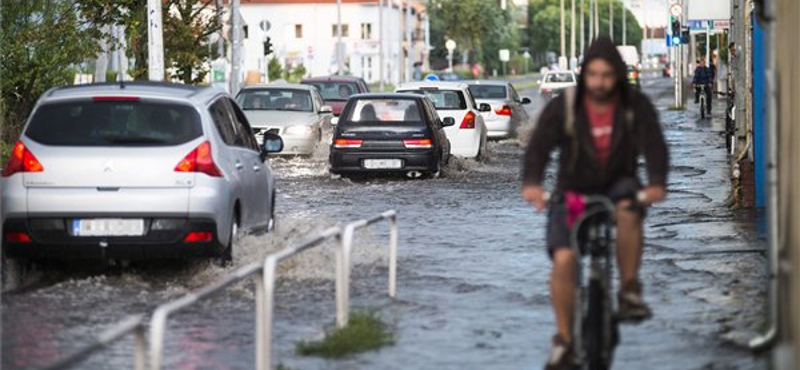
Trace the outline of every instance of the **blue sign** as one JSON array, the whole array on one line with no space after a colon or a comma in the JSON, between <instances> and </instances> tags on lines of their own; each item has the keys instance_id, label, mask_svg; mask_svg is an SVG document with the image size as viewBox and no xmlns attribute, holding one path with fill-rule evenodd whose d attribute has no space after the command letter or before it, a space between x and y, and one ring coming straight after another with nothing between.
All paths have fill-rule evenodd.
<instances>
[{"instance_id":1,"label":"blue sign","mask_svg":"<svg viewBox=\"0 0 800 370\"><path fill-rule=\"evenodd\" d=\"M440 80L438 76L439 75L433 74L427 74L424 79L427 81L438 81Z\"/></svg>"}]
</instances>

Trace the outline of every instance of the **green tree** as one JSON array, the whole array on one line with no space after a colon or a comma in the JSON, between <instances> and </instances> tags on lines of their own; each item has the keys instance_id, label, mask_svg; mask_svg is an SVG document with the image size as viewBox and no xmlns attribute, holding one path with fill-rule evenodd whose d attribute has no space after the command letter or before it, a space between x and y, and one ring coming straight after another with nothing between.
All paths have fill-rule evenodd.
<instances>
[{"instance_id":1,"label":"green tree","mask_svg":"<svg viewBox=\"0 0 800 370\"><path fill-rule=\"evenodd\" d=\"M0 7L0 44L2 48L0 55L0 82L2 98L2 141L7 143L16 139L23 124L39 96L48 89L73 83L76 66L89 57L94 56L98 48L85 24L79 19L75 2L68 0L0 0Z\"/></svg>"},{"instance_id":2,"label":"green tree","mask_svg":"<svg viewBox=\"0 0 800 370\"><path fill-rule=\"evenodd\" d=\"M207 74L206 62L216 58L216 48L209 45L211 35L219 31L221 27L213 10L213 2L202 0L167 0L162 2L162 15L164 38L165 67L174 69L171 77L188 84L202 82ZM128 56L136 60L129 73L133 79L147 79L148 73L147 0L74 0L80 3L81 14L93 27L93 35L95 39L103 38L111 41L113 45L118 46L121 40L114 40L106 27L114 25L125 27Z\"/></svg>"},{"instance_id":3,"label":"green tree","mask_svg":"<svg viewBox=\"0 0 800 370\"><path fill-rule=\"evenodd\" d=\"M503 11L497 1L471 0L430 0L428 6L431 34L431 41L434 47L431 57L441 59L446 58L447 52L444 45L447 39L453 39L459 45L453 58L457 60L461 53L465 52L469 53L469 63L482 63L488 68L499 68L498 50L504 48L517 50L519 46L519 37L513 11Z\"/></svg>"},{"instance_id":4,"label":"green tree","mask_svg":"<svg viewBox=\"0 0 800 370\"><path fill-rule=\"evenodd\" d=\"M280 62L277 58L273 57L268 61L268 73L269 81L275 81L283 78L284 69Z\"/></svg>"}]
</instances>

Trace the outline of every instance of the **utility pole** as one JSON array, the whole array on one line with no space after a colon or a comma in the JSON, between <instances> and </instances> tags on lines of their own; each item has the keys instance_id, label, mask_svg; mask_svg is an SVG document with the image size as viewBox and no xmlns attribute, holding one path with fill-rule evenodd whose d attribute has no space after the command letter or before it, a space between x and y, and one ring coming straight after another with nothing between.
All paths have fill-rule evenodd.
<instances>
[{"instance_id":1,"label":"utility pole","mask_svg":"<svg viewBox=\"0 0 800 370\"><path fill-rule=\"evenodd\" d=\"M163 81L165 76L164 66L163 37L162 5L160 0L148 0L147 6L148 8L148 65L149 79L152 81Z\"/></svg>"},{"instance_id":2,"label":"utility pole","mask_svg":"<svg viewBox=\"0 0 800 370\"><path fill-rule=\"evenodd\" d=\"M232 56L231 67L230 92L234 97L237 94L240 88L241 82L242 48L242 27L240 13L240 0L232 0L231 5L232 42L231 49Z\"/></svg>"},{"instance_id":3,"label":"utility pole","mask_svg":"<svg viewBox=\"0 0 800 370\"><path fill-rule=\"evenodd\" d=\"M560 0L560 58L566 58L566 49L565 26L565 0Z\"/></svg>"},{"instance_id":4,"label":"utility pole","mask_svg":"<svg viewBox=\"0 0 800 370\"><path fill-rule=\"evenodd\" d=\"M627 17L626 13L627 9L624 0L623 0L622 5L622 45L627 45L627 37L626 33L627 27L626 25L627 21L626 22Z\"/></svg>"},{"instance_id":5,"label":"utility pole","mask_svg":"<svg viewBox=\"0 0 800 370\"><path fill-rule=\"evenodd\" d=\"M580 35L580 54L581 58L584 54L585 50L585 23L584 4L584 0L580 0L580 16L581 20Z\"/></svg>"},{"instance_id":6,"label":"utility pole","mask_svg":"<svg viewBox=\"0 0 800 370\"><path fill-rule=\"evenodd\" d=\"M411 79L411 66L412 44L412 19L411 21L412 11L411 0L407 0L406 5L406 14L405 31L406 37L405 68L405 81L410 83Z\"/></svg>"},{"instance_id":7,"label":"utility pole","mask_svg":"<svg viewBox=\"0 0 800 370\"><path fill-rule=\"evenodd\" d=\"M573 68L573 60L576 60L576 13L575 4L576 6L575 0L571 0L571 20L570 43L570 67Z\"/></svg>"},{"instance_id":8,"label":"utility pole","mask_svg":"<svg viewBox=\"0 0 800 370\"><path fill-rule=\"evenodd\" d=\"M613 29L614 21L613 0L609 2L609 36L613 42L614 39L614 34Z\"/></svg>"},{"instance_id":9,"label":"utility pole","mask_svg":"<svg viewBox=\"0 0 800 370\"><path fill-rule=\"evenodd\" d=\"M337 0L337 43L336 47L337 67L337 75L343 75L343 66L342 43L342 35L341 12L341 0Z\"/></svg>"},{"instance_id":10,"label":"utility pole","mask_svg":"<svg viewBox=\"0 0 800 370\"><path fill-rule=\"evenodd\" d=\"M596 0L589 0L589 35L588 35L590 42L594 40L594 1ZM584 51L585 53L585 48Z\"/></svg>"},{"instance_id":11,"label":"utility pole","mask_svg":"<svg viewBox=\"0 0 800 370\"><path fill-rule=\"evenodd\" d=\"M385 88L384 73L385 52L384 25L383 15L384 11L384 0L379 0L378 6L379 20L379 77L379 88L382 92Z\"/></svg>"},{"instance_id":12,"label":"utility pole","mask_svg":"<svg viewBox=\"0 0 800 370\"><path fill-rule=\"evenodd\" d=\"M598 0L594 0L594 18L595 24L594 31L595 29L595 34L594 38L596 39L600 34L599 11L599 4Z\"/></svg>"}]
</instances>

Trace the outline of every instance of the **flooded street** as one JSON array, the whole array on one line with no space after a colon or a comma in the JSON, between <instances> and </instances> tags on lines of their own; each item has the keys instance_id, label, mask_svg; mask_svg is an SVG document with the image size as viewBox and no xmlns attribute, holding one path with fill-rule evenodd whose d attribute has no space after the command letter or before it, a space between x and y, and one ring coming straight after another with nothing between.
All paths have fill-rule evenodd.
<instances>
[{"instance_id":1,"label":"flooded street","mask_svg":"<svg viewBox=\"0 0 800 370\"><path fill-rule=\"evenodd\" d=\"M234 249L234 266L218 267L207 260L178 263L138 263L119 273L87 272L74 266L45 268L26 286L2 295L2 369L26 369L45 365L86 344L102 330L132 314L150 314L156 306L209 283L280 248L296 245L329 226L373 216L390 209L397 210L400 230L397 299L385 297L388 226L379 223L361 235L356 246L352 297L354 309L375 310L396 334L396 345L337 361L296 356L295 342L320 338L334 320L334 249L331 243L283 264L277 293L274 344L276 362L295 370L332 369L539 369L547 354L554 329L548 289L550 263L545 250L544 235L546 218L521 201L519 194L521 147L516 139L490 143L490 157L484 162L456 160L435 180L375 179L330 179L324 150L309 159L295 158L271 160L278 179L278 223L276 233L243 239ZM647 244L642 272L646 298L654 308L654 319L638 326L622 326L622 343L617 349L614 370L768 369L768 359L753 355L742 346L764 326L764 241L758 237L755 214L728 209L729 165L720 133L724 125L722 105L715 106L715 119L701 121L694 104L686 112L670 111L672 92L669 79L644 79L643 86L660 110L672 156L668 201L651 209L646 224ZM166 369L251 369L254 365L254 317L253 284L243 282L212 299L174 315L166 339ZM83 363L79 368L94 369L131 368L133 344L129 337ZM531 114L543 104L535 98ZM522 95L536 96L535 90L523 90Z\"/></svg>"}]
</instances>

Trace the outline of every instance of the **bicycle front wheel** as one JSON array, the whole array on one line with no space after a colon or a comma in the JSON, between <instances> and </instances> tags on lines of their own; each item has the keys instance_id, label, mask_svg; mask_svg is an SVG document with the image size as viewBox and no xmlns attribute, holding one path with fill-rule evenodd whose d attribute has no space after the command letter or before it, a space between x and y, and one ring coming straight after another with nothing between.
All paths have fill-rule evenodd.
<instances>
[{"instance_id":1,"label":"bicycle front wheel","mask_svg":"<svg viewBox=\"0 0 800 370\"><path fill-rule=\"evenodd\" d=\"M612 334L612 327L610 317L611 314L610 309L606 303L608 301L607 292L601 281L593 279L589 283L588 289L587 310L583 325L585 359L584 368L588 370L609 370L611 363L611 351L613 351Z\"/></svg>"}]
</instances>

